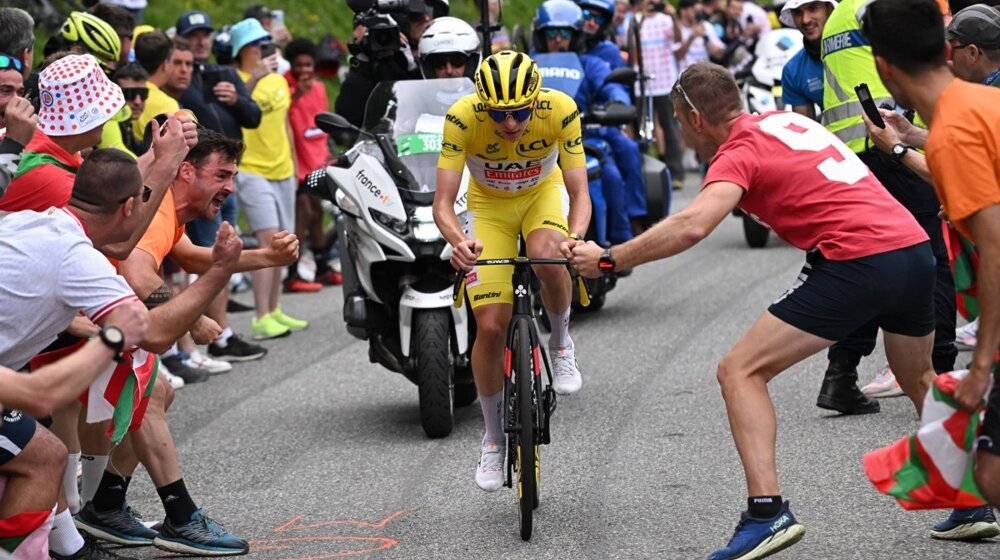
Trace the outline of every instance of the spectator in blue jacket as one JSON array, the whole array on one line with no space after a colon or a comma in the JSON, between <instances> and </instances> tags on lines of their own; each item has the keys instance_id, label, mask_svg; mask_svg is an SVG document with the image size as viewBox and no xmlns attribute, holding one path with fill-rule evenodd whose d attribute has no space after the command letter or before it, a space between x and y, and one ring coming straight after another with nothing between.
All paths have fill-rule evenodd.
<instances>
[{"instance_id":1,"label":"spectator in blue jacket","mask_svg":"<svg viewBox=\"0 0 1000 560\"><path fill-rule=\"evenodd\" d=\"M607 62L612 70L625 65L621 50L610 40L612 24L616 7L614 0L576 0L582 10L583 18L584 48L585 54L599 58Z\"/></svg>"}]
</instances>

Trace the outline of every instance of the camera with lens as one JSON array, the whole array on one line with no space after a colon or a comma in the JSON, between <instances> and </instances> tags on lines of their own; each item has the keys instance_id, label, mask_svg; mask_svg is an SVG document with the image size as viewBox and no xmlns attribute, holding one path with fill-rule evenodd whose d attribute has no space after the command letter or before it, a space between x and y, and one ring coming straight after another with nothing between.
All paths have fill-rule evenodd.
<instances>
[{"instance_id":1,"label":"camera with lens","mask_svg":"<svg viewBox=\"0 0 1000 560\"><path fill-rule=\"evenodd\" d=\"M349 49L353 55L365 54L372 59L377 59L398 51L401 47L400 33L407 33L409 29L408 14L426 11L424 0L348 0L348 4L356 14L353 24L364 26L367 30L364 36L359 42L350 44Z\"/></svg>"}]
</instances>

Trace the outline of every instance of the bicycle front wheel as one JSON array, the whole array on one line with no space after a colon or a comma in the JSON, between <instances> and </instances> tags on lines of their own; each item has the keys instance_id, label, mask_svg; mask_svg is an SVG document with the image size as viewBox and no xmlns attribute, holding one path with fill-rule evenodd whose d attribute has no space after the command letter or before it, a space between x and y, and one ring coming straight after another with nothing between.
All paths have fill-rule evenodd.
<instances>
[{"instance_id":1,"label":"bicycle front wheel","mask_svg":"<svg viewBox=\"0 0 1000 560\"><path fill-rule=\"evenodd\" d=\"M520 516L520 532L523 540L529 540L532 534L533 522L533 511L538 502L538 461L536 435L537 411L534 379L533 356L529 326L524 322L520 322L515 326L513 356L514 377L516 386L517 424L517 450L518 500Z\"/></svg>"}]
</instances>

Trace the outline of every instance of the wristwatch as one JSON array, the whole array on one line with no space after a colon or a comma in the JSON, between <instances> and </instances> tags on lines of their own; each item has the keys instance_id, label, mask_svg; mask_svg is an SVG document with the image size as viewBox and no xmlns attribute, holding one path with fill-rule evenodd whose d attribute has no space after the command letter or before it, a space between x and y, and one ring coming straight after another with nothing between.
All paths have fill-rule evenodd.
<instances>
[{"instance_id":1,"label":"wristwatch","mask_svg":"<svg viewBox=\"0 0 1000 560\"><path fill-rule=\"evenodd\" d=\"M615 271L616 266L616 262L611 253L611 247L609 247L604 250L599 259L598 264L598 268L606 275Z\"/></svg>"},{"instance_id":2,"label":"wristwatch","mask_svg":"<svg viewBox=\"0 0 1000 560\"><path fill-rule=\"evenodd\" d=\"M906 152L912 147L902 142L899 142L892 147L891 152L891 156L894 162L900 165L902 165Z\"/></svg>"},{"instance_id":3,"label":"wristwatch","mask_svg":"<svg viewBox=\"0 0 1000 560\"><path fill-rule=\"evenodd\" d=\"M124 352L125 342L125 338L123 333L118 327L112 326L108 326L101 329L99 336L101 341L107 346L115 352L114 359L120 361Z\"/></svg>"}]
</instances>

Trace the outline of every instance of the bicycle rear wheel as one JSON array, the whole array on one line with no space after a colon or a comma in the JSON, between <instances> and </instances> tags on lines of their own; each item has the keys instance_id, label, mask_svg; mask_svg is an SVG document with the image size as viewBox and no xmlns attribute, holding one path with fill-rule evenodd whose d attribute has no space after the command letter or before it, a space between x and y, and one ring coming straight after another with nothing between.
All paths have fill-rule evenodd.
<instances>
[{"instance_id":1,"label":"bicycle rear wheel","mask_svg":"<svg viewBox=\"0 0 1000 560\"><path fill-rule=\"evenodd\" d=\"M515 325L513 356L514 377L516 386L517 452L518 498L521 536L523 540L529 540L532 534L533 522L533 511L538 503L538 461L536 435L537 411L534 378L534 371L532 365L532 350L529 327L526 323L520 321Z\"/></svg>"}]
</instances>

